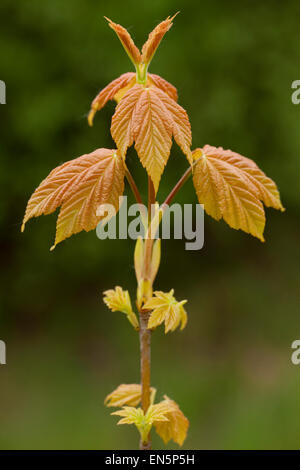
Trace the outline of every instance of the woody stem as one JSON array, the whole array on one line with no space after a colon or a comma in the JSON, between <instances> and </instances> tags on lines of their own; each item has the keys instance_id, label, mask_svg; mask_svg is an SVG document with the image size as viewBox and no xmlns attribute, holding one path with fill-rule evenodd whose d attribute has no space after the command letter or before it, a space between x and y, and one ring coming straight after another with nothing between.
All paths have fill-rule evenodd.
<instances>
[{"instance_id":1,"label":"woody stem","mask_svg":"<svg viewBox=\"0 0 300 470\"><path fill-rule=\"evenodd\" d=\"M140 312L140 330L139 334L140 340L140 355L141 377L142 399L142 408L145 414L150 406L150 387L151 365L151 331L147 329L147 327L149 316L149 312ZM147 450L151 449L151 439L149 434L146 441L141 440L140 445L140 450Z\"/></svg>"},{"instance_id":2,"label":"woody stem","mask_svg":"<svg viewBox=\"0 0 300 470\"><path fill-rule=\"evenodd\" d=\"M151 384L150 386L151 368L151 331L147 328L150 312L142 308L139 309L140 323L140 329L139 333L140 343L141 386L141 394L142 408L145 414L150 406ZM151 209L155 202L155 189L152 181L150 177L148 177L148 227L147 236L145 240L143 278L145 282L150 284L150 274L153 244L154 238L151 233L151 228L152 216ZM162 209L169 204L184 184L188 179L192 172L192 169L195 163L188 168L168 195L163 204ZM140 440L140 450L147 450L151 449L151 440L150 433L145 441ZM152 295L152 285L147 285L144 301L148 300L147 296Z\"/></svg>"},{"instance_id":3,"label":"woody stem","mask_svg":"<svg viewBox=\"0 0 300 470\"><path fill-rule=\"evenodd\" d=\"M150 394L151 386L150 388L151 366L151 331L147 328L149 317L149 311L142 308L140 310L140 330L139 334L140 340L140 354L141 376L141 394L142 408L145 414L150 406ZM147 237L145 241L144 272L143 277L146 283L149 282L153 241L151 237L151 230L149 229L147 233ZM151 207L155 202L155 191L152 180L148 176L148 228L150 228L151 222ZM141 440L140 445L140 450L147 450L151 449L151 439L149 434L145 442ZM147 288L147 296L151 295L152 287L151 285L149 290Z\"/></svg>"},{"instance_id":4,"label":"woody stem","mask_svg":"<svg viewBox=\"0 0 300 470\"><path fill-rule=\"evenodd\" d=\"M145 414L150 406L150 388L151 366L151 345L151 331L147 329L147 327L149 316L149 312L140 308L140 330L139 334L140 338L141 377L142 399L142 408ZM145 241L144 272L144 279L148 282L150 269L152 253L153 239L151 235L151 208L154 203L155 205L155 190L151 178L148 176L148 230L147 237ZM193 165L186 170L186 171L171 191L163 203L163 207L169 204L184 184L188 179L192 172ZM146 441L140 441L140 450L147 450L151 449L151 439L149 434ZM150 292L148 288L146 292ZM152 292L152 285L150 290Z\"/></svg>"}]
</instances>

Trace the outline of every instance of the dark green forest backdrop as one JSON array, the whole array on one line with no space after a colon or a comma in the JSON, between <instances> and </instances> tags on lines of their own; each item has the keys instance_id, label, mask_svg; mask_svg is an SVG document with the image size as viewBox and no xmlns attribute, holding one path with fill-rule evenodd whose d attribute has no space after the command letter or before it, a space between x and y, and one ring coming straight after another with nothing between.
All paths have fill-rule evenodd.
<instances>
[{"instance_id":1,"label":"dark green forest backdrop","mask_svg":"<svg viewBox=\"0 0 300 470\"><path fill-rule=\"evenodd\" d=\"M55 231L56 214L31 221L21 236L20 227L27 200L40 181L58 164L99 147L113 147L109 129L114 104L110 103L96 116L94 128L88 128L86 117L91 101L99 90L122 73L131 70L131 64L114 34L103 19L104 15L127 27L140 47L151 29L168 15L181 11L155 57L150 70L175 84L179 91L179 103L187 109L193 127L193 147L208 144L229 148L253 159L279 186L286 213L267 210L266 244L205 217L205 246L200 252L184 251L184 241L165 241L162 245L163 260L156 284L162 291L174 287L178 299L188 298L189 321L186 330L165 336L160 328L153 336L153 385L177 401L192 423L184 448L300 448L300 368L291 363L291 342L300 337L299 252L300 107L291 103L291 83L300 78L299 1L175 1L167 0L102 2L97 0L0 0L0 78L7 84L7 104L0 107L0 170L1 275L0 338L7 343L7 365L0 367L0 449L120 449L136 447L138 436L134 427L115 427L116 420L103 405L104 396L120 383L139 381L138 346L137 337L121 314L109 312L101 300L101 291L119 284L134 294L135 282L132 258L134 241L99 241L94 231L73 236L50 253ZM161 184L161 200L188 165L175 144ZM197 202L191 181L178 197L177 202ZM127 163L135 175L143 175L134 151L130 150ZM154 448L164 447L158 438L154 437Z\"/></svg>"}]
</instances>

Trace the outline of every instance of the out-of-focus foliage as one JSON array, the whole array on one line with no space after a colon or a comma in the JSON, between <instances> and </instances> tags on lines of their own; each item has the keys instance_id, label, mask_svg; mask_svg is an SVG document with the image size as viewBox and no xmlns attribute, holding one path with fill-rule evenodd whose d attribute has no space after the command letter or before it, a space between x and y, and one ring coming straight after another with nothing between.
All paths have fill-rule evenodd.
<instances>
[{"instance_id":1,"label":"out-of-focus foliage","mask_svg":"<svg viewBox=\"0 0 300 470\"><path fill-rule=\"evenodd\" d=\"M176 86L179 92L179 104L188 110L193 132L193 149L208 144L233 149L255 161L278 185L286 210L284 214L267 208L266 244L205 217L205 246L200 252L184 251L184 241L162 241L162 264L154 288L167 292L173 286L179 299L189 298L189 322L184 332L166 336L159 327L153 336L152 385L178 402L191 424L184 448L299 448L300 432L296 417L300 412L299 369L290 362L291 342L300 336L299 297L299 245L300 107L291 103L291 82L300 78L299 2L221 1L184 2L167 0L137 3L131 0L106 3L95 0L37 1L1 0L0 73L7 86L7 104L0 106L0 154L1 292L0 337L7 345L7 366L0 366L0 448L132 448L137 445L135 429L116 428L102 402L105 396L121 382L139 383L138 336L119 316L110 313L101 300L101 292L119 283L134 296L135 280L133 261L134 240L98 240L94 232L80 233L49 253L55 225L55 215L32 221L22 236L20 230L27 199L37 185L57 165L100 147L113 148L109 127L115 104L110 102L97 116L93 128L88 127L86 120L91 101L100 89L129 69L130 63L103 17L107 16L127 27L138 46L142 45L151 29L170 14L181 11L151 64L151 72L159 74ZM158 195L162 200L189 163L174 144ZM127 162L132 172L142 180L141 191L146 194L146 178L134 150L130 148ZM197 202L191 180L176 200L182 203ZM153 432L154 447L163 446Z\"/></svg>"}]
</instances>

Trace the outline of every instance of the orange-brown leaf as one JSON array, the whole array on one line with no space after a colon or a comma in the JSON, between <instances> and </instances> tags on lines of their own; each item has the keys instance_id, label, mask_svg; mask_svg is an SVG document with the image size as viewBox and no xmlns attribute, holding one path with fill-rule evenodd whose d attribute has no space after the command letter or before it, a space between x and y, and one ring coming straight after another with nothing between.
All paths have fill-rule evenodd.
<instances>
[{"instance_id":1,"label":"orange-brown leaf","mask_svg":"<svg viewBox=\"0 0 300 470\"><path fill-rule=\"evenodd\" d=\"M57 207L61 206L61 208L57 222L55 245L66 238L83 230L88 231L94 229L103 217L96 214L98 206L102 204L112 204L117 211L119 207L119 197L124 191L124 167L122 159L116 151L102 148L65 163L54 169L35 191L29 200L23 222L22 230L30 218L53 212Z\"/></svg>"},{"instance_id":2,"label":"orange-brown leaf","mask_svg":"<svg viewBox=\"0 0 300 470\"><path fill-rule=\"evenodd\" d=\"M109 25L116 33L123 46L129 57L135 65L140 63L141 61L141 55L139 50L134 43L130 35L126 29L120 25L115 23L108 18L104 17L108 21Z\"/></svg>"},{"instance_id":3,"label":"orange-brown leaf","mask_svg":"<svg viewBox=\"0 0 300 470\"><path fill-rule=\"evenodd\" d=\"M138 102L135 108L132 120L132 135L134 139L136 149L142 164L146 169L154 184L155 190L157 192L160 179L169 156L172 143L172 124L163 106L156 93L156 89L153 87L144 90L140 97Z\"/></svg>"},{"instance_id":4,"label":"orange-brown leaf","mask_svg":"<svg viewBox=\"0 0 300 470\"><path fill-rule=\"evenodd\" d=\"M176 142L180 147L184 154L186 155L189 162L192 163L193 159L190 149L192 139L191 128L188 116L185 110L172 99L165 93L159 89L156 89L156 93L161 101L165 106L168 112L168 119L172 124L172 131L174 138Z\"/></svg>"},{"instance_id":5,"label":"orange-brown leaf","mask_svg":"<svg viewBox=\"0 0 300 470\"><path fill-rule=\"evenodd\" d=\"M177 404L166 396L164 396L165 400L161 403L168 412L164 414L169 421L158 421L154 423L156 431L163 440L166 445L171 439L175 442L181 446L186 438L187 433L189 425L189 421L184 415Z\"/></svg>"},{"instance_id":6,"label":"orange-brown leaf","mask_svg":"<svg viewBox=\"0 0 300 470\"><path fill-rule=\"evenodd\" d=\"M133 144L132 125L132 118L135 108L140 97L144 90L143 86L136 84L128 91L117 106L114 114L112 118L111 129L111 134L123 156L125 156L128 147Z\"/></svg>"},{"instance_id":7,"label":"orange-brown leaf","mask_svg":"<svg viewBox=\"0 0 300 470\"><path fill-rule=\"evenodd\" d=\"M111 134L123 155L125 155L127 148L135 142L135 147L142 164L146 169L154 184L156 192L159 185L160 179L169 156L172 143L172 134L190 161L192 157L190 152L191 136L190 124L185 110L179 106L176 102L160 89L154 86L147 87L137 84L127 92L118 105L112 119Z\"/></svg>"},{"instance_id":8,"label":"orange-brown leaf","mask_svg":"<svg viewBox=\"0 0 300 470\"><path fill-rule=\"evenodd\" d=\"M119 77L110 83L103 89L99 93L94 99L91 105L91 109L88 118L89 125L92 126L95 113L105 106L108 101L116 98L120 93L124 89L131 85L133 86L135 83L135 73L131 72L123 74Z\"/></svg>"},{"instance_id":9,"label":"orange-brown leaf","mask_svg":"<svg viewBox=\"0 0 300 470\"><path fill-rule=\"evenodd\" d=\"M109 100L114 100L118 103L131 87L132 88L136 83L136 74L132 72L129 72L122 75L110 83L103 89L99 93L92 102L90 111L88 117L88 122L90 126L92 126L94 117L97 111L101 110ZM178 97L176 88L161 77L155 74L148 74L147 86L154 85L166 93L171 98L177 102Z\"/></svg>"},{"instance_id":10,"label":"orange-brown leaf","mask_svg":"<svg viewBox=\"0 0 300 470\"><path fill-rule=\"evenodd\" d=\"M261 200L268 206L283 210L276 185L260 170L254 162L231 151L206 145L203 149L196 149L193 154L195 160L199 159L195 166L193 180L199 202L203 204L206 212L214 218L218 220L222 218L233 228L242 230L264 241L263 234L265 223L265 214Z\"/></svg>"},{"instance_id":11,"label":"orange-brown leaf","mask_svg":"<svg viewBox=\"0 0 300 470\"><path fill-rule=\"evenodd\" d=\"M177 89L170 83L158 75L154 74L148 74L148 79L150 83L150 84L154 84L155 86L163 91L171 98L177 102L178 98Z\"/></svg>"},{"instance_id":12,"label":"orange-brown leaf","mask_svg":"<svg viewBox=\"0 0 300 470\"><path fill-rule=\"evenodd\" d=\"M213 154L218 155L218 158L233 165L241 171L246 178L248 178L250 187L255 187L255 193L260 200L268 207L272 207L279 210L284 211L280 198L280 195L276 185L273 180L266 176L264 172L258 167L254 161L230 150L225 150L221 147L217 148L207 145L203 149L204 154Z\"/></svg>"},{"instance_id":13,"label":"orange-brown leaf","mask_svg":"<svg viewBox=\"0 0 300 470\"><path fill-rule=\"evenodd\" d=\"M156 26L152 32L150 33L148 38L142 49L142 63L149 64L153 57L163 37L166 33L172 26L172 22L174 18L177 14L171 18L169 17L165 20Z\"/></svg>"},{"instance_id":14,"label":"orange-brown leaf","mask_svg":"<svg viewBox=\"0 0 300 470\"><path fill-rule=\"evenodd\" d=\"M121 407L125 405L132 406L136 407L141 401L141 393L142 393L140 384L121 384L112 392L105 398L105 403L107 407ZM156 392L155 388L151 387L151 401L153 401Z\"/></svg>"}]
</instances>

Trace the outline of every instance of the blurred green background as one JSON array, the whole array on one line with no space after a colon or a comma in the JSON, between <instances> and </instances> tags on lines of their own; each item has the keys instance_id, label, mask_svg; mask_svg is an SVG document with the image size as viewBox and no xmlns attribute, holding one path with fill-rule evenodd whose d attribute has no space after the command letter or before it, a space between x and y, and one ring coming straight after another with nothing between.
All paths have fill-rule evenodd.
<instances>
[{"instance_id":1,"label":"blurred green background","mask_svg":"<svg viewBox=\"0 0 300 470\"><path fill-rule=\"evenodd\" d=\"M186 330L165 336L161 327L153 334L152 381L160 397L165 393L178 402L191 423L184 449L300 449L300 368L291 363L291 342L300 337L299 292L299 245L300 107L291 103L291 82L300 78L299 1L189 1L159 0L146 1L48 0L1 0L0 77L7 84L7 104L0 107L0 155L1 291L0 338L7 344L7 365L0 366L0 449L116 449L137 448L138 436L133 426L115 426L116 420L103 405L104 397L119 384L139 382L139 357L138 338L121 314L109 312L101 300L102 291L119 284L135 295L135 282L132 257L134 241L99 241L94 231L73 236L49 253L54 239L56 214L29 222L22 236L20 228L27 200L40 181L58 164L100 147L114 147L108 130L115 105L111 102L96 116L94 128L88 128L86 117L91 101L100 89L113 79L132 68L117 39L104 20L103 14L127 27L140 47L151 29L167 16L181 10L152 63L151 70L173 83L179 90L179 102L189 112L193 133L193 147L209 144L232 149L255 160L279 185L286 213L267 210L266 244L205 217L205 247L198 252L184 251L184 241L164 241L162 247L163 259L155 287L166 291L174 286L177 299L188 298L189 321ZM175 144L161 184L161 201L188 165ZM134 174L141 178L143 195L146 191L144 175L134 151L129 150L128 164ZM197 201L190 181L176 200L181 203ZM164 448L162 442L153 434L154 448Z\"/></svg>"}]
</instances>

